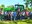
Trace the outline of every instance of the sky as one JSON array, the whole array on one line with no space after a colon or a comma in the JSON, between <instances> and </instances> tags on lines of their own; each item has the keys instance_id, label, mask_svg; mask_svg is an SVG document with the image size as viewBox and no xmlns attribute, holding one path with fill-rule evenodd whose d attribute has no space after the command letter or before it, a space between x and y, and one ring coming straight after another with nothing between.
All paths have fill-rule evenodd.
<instances>
[{"instance_id":1,"label":"sky","mask_svg":"<svg viewBox=\"0 0 32 24\"><path fill-rule=\"evenodd\" d=\"M0 0L0 5L3 4L6 6L18 4L19 2L19 4L23 4L23 6L25 2L22 0Z\"/></svg>"}]
</instances>

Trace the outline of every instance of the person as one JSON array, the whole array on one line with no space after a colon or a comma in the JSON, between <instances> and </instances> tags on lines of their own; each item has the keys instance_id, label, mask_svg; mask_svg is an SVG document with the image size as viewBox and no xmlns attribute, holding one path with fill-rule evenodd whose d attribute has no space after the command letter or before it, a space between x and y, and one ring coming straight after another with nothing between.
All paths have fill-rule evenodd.
<instances>
[{"instance_id":1,"label":"person","mask_svg":"<svg viewBox=\"0 0 32 24\"><path fill-rule=\"evenodd\" d=\"M20 20L20 8L18 8L17 13L17 20Z\"/></svg>"},{"instance_id":2,"label":"person","mask_svg":"<svg viewBox=\"0 0 32 24\"><path fill-rule=\"evenodd\" d=\"M7 13L8 12L5 12L5 16Z\"/></svg>"},{"instance_id":3,"label":"person","mask_svg":"<svg viewBox=\"0 0 32 24\"><path fill-rule=\"evenodd\" d=\"M29 11L26 11L25 14L27 18L28 20L29 18Z\"/></svg>"},{"instance_id":4,"label":"person","mask_svg":"<svg viewBox=\"0 0 32 24\"><path fill-rule=\"evenodd\" d=\"M15 10L13 13L14 19L15 22L17 14Z\"/></svg>"},{"instance_id":5,"label":"person","mask_svg":"<svg viewBox=\"0 0 32 24\"><path fill-rule=\"evenodd\" d=\"M21 13L21 17L19 18L24 19L25 19L25 12L23 10Z\"/></svg>"},{"instance_id":6,"label":"person","mask_svg":"<svg viewBox=\"0 0 32 24\"><path fill-rule=\"evenodd\" d=\"M32 19L32 12L29 12L30 19Z\"/></svg>"},{"instance_id":7,"label":"person","mask_svg":"<svg viewBox=\"0 0 32 24\"><path fill-rule=\"evenodd\" d=\"M13 11L11 11L11 20L13 20Z\"/></svg>"},{"instance_id":8,"label":"person","mask_svg":"<svg viewBox=\"0 0 32 24\"><path fill-rule=\"evenodd\" d=\"M20 12L17 12L17 20L20 20Z\"/></svg>"},{"instance_id":9,"label":"person","mask_svg":"<svg viewBox=\"0 0 32 24\"><path fill-rule=\"evenodd\" d=\"M11 20L11 16L10 12L3 18L6 20Z\"/></svg>"},{"instance_id":10,"label":"person","mask_svg":"<svg viewBox=\"0 0 32 24\"><path fill-rule=\"evenodd\" d=\"M7 20L8 12L6 11L4 11L4 20Z\"/></svg>"}]
</instances>

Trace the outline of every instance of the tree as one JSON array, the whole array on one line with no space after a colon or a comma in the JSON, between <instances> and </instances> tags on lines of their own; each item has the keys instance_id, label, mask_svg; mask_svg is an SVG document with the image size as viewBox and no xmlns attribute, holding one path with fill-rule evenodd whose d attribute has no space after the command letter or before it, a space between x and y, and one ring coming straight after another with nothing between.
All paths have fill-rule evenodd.
<instances>
[{"instance_id":1,"label":"tree","mask_svg":"<svg viewBox=\"0 0 32 24\"><path fill-rule=\"evenodd\" d=\"M29 6L27 5L31 2L28 0L24 0L25 2L26 8Z\"/></svg>"},{"instance_id":2,"label":"tree","mask_svg":"<svg viewBox=\"0 0 32 24\"><path fill-rule=\"evenodd\" d=\"M10 6L6 6L9 8L14 8L14 6L12 5Z\"/></svg>"},{"instance_id":3,"label":"tree","mask_svg":"<svg viewBox=\"0 0 32 24\"><path fill-rule=\"evenodd\" d=\"M3 4L2 3L1 7L4 12L5 5Z\"/></svg>"},{"instance_id":4,"label":"tree","mask_svg":"<svg viewBox=\"0 0 32 24\"><path fill-rule=\"evenodd\" d=\"M1 6L3 9L5 7L3 3Z\"/></svg>"},{"instance_id":5,"label":"tree","mask_svg":"<svg viewBox=\"0 0 32 24\"><path fill-rule=\"evenodd\" d=\"M23 1L27 1L29 2L25 4L29 4L30 2L31 5L30 6L32 7L32 0L25 0Z\"/></svg>"},{"instance_id":6,"label":"tree","mask_svg":"<svg viewBox=\"0 0 32 24\"><path fill-rule=\"evenodd\" d=\"M32 0L30 0L31 5L32 7Z\"/></svg>"}]
</instances>

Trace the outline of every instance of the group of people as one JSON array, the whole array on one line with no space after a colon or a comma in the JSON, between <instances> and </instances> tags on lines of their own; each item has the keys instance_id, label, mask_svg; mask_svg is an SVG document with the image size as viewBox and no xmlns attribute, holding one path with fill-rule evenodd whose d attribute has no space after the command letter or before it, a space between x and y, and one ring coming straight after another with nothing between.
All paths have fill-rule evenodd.
<instances>
[{"instance_id":1,"label":"group of people","mask_svg":"<svg viewBox=\"0 0 32 24\"><path fill-rule=\"evenodd\" d=\"M17 20L28 19L32 19L32 12L26 11L27 10L20 11L20 9L16 10L18 11L8 11L7 13L7 10L4 14L4 20Z\"/></svg>"},{"instance_id":2,"label":"group of people","mask_svg":"<svg viewBox=\"0 0 32 24\"><path fill-rule=\"evenodd\" d=\"M27 10L20 11L20 9L16 10L18 11L11 11L7 13L8 12L4 12L6 13L5 19L8 20L17 20L28 19L32 19L32 12L26 11Z\"/></svg>"}]
</instances>

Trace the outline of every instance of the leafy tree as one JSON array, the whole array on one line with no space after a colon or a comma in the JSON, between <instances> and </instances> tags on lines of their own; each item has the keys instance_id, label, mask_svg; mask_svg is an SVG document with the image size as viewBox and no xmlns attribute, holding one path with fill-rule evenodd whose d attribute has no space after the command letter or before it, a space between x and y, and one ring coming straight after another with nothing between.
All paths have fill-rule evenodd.
<instances>
[{"instance_id":1,"label":"leafy tree","mask_svg":"<svg viewBox=\"0 0 32 24\"><path fill-rule=\"evenodd\" d=\"M30 2L31 5L30 6L32 7L32 0L23 0L26 1L26 5L27 7Z\"/></svg>"},{"instance_id":2,"label":"leafy tree","mask_svg":"<svg viewBox=\"0 0 32 24\"><path fill-rule=\"evenodd\" d=\"M31 5L32 7L32 0L30 0Z\"/></svg>"},{"instance_id":3,"label":"leafy tree","mask_svg":"<svg viewBox=\"0 0 32 24\"><path fill-rule=\"evenodd\" d=\"M27 5L31 2L28 0L24 0L25 2L26 8L29 6Z\"/></svg>"},{"instance_id":4,"label":"leafy tree","mask_svg":"<svg viewBox=\"0 0 32 24\"><path fill-rule=\"evenodd\" d=\"M2 4L0 7L1 8L5 8L5 5Z\"/></svg>"}]
</instances>

